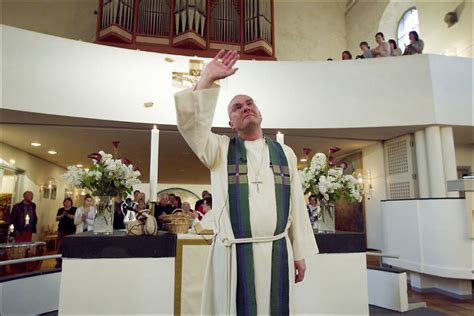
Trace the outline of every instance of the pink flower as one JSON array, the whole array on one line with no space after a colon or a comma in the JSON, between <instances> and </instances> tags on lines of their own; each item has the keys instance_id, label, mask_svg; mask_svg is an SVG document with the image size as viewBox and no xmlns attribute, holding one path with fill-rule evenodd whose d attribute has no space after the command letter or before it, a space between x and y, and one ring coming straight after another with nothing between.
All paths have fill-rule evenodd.
<instances>
[{"instance_id":1,"label":"pink flower","mask_svg":"<svg viewBox=\"0 0 474 316\"><path fill-rule=\"evenodd\" d=\"M330 155L339 151L340 149L340 148L332 146L330 146L329 149L329 153Z\"/></svg>"},{"instance_id":2,"label":"pink flower","mask_svg":"<svg viewBox=\"0 0 474 316\"><path fill-rule=\"evenodd\" d=\"M121 141L112 141L112 142L114 149L117 149L120 142Z\"/></svg>"},{"instance_id":3,"label":"pink flower","mask_svg":"<svg viewBox=\"0 0 474 316\"><path fill-rule=\"evenodd\" d=\"M138 166L134 166L133 169L133 171L141 171L139 167Z\"/></svg>"},{"instance_id":4,"label":"pink flower","mask_svg":"<svg viewBox=\"0 0 474 316\"><path fill-rule=\"evenodd\" d=\"M129 159L125 158L121 158L121 162L127 166L128 166L132 163L131 162Z\"/></svg>"},{"instance_id":5,"label":"pink flower","mask_svg":"<svg viewBox=\"0 0 474 316\"><path fill-rule=\"evenodd\" d=\"M303 148L303 151L306 156L308 156L311 152L312 150L309 148Z\"/></svg>"},{"instance_id":6,"label":"pink flower","mask_svg":"<svg viewBox=\"0 0 474 316\"><path fill-rule=\"evenodd\" d=\"M329 166L333 167L336 166L337 162L336 158L334 157L329 157L329 161L328 162Z\"/></svg>"},{"instance_id":7,"label":"pink flower","mask_svg":"<svg viewBox=\"0 0 474 316\"><path fill-rule=\"evenodd\" d=\"M88 155L88 158L90 158L97 161L100 161L102 157L99 153L92 153Z\"/></svg>"}]
</instances>

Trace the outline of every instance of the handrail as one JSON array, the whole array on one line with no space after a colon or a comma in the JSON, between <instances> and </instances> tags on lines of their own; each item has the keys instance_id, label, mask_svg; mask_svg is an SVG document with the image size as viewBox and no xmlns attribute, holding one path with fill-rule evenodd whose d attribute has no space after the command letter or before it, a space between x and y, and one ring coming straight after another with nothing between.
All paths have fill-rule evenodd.
<instances>
[{"instance_id":1,"label":"handrail","mask_svg":"<svg viewBox=\"0 0 474 316\"><path fill-rule=\"evenodd\" d=\"M366 255L371 256L386 258L388 258L399 259L400 257L401 256L394 255L390 255L379 253L366 252Z\"/></svg>"},{"instance_id":2,"label":"handrail","mask_svg":"<svg viewBox=\"0 0 474 316\"><path fill-rule=\"evenodd\" d=\"M8 260L4 261L0 261L0 266L3 266L13 264L23 263L37 261L41 261L60 258L63 256L60 254L55 254L57 255L40 256L32 257L17 259Z\"/></svg>"}]
</instances>

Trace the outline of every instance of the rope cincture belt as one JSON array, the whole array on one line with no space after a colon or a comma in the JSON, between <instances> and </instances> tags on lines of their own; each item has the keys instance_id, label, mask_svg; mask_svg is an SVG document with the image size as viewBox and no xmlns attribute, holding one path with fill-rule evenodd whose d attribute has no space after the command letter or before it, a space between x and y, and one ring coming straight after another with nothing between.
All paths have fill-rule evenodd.
<instances>
[{"instance_id":1,"label":"rope cincture belt","mask_svg":"<svg viewBox=\"0 0 474 316\"><path fill-rule=\"evenodd\" d=\"M282 233L277 235L266 237L262 237L242 238L232 239L226 238L220 239L220 240L225 247L230 247L234 244L238 244L259 243L263 243L276 241L286 237L288 235L286 231Z\"/></svg>"},{"instance_id":2,"label":"rope cincture belt","mask_svg":"<svg viewBox=\"0 0 474 316\"><path fill-rule=\"evenodd\" d=\"M237 274L236 304L238 316L246 316L257 315L257 304L256 300L253 242L272 242L270 306L271 315L289 315L289 278L288 251L285 237L289 214L290 194L290 177L287 159L281 145L265 136L265 140L269 153L274 179L277 220L274 236L264 237L252 237L250 218L249 189L247 171L247 156L244 141L239 137L235 137L230 140L227 159L228 167L228 186L230 218L235 239L222 239L223 244L228 247L235 244L236 250Z\"/></svg>"}]
</instances>

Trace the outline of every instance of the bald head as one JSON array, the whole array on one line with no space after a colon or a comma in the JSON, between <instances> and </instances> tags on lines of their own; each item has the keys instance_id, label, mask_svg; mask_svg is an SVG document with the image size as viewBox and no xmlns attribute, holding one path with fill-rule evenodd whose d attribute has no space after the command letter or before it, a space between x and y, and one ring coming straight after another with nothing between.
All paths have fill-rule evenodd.
<instances>
[{"instance_id":1,"label":"bald head","mask_svg":"<svg viewBox=\"0 0 474 316\"><path fill-rule=\"evenodd\" d=\"M247 95L236 95L230 102L228 107L229 125L232 129L236 130L241 137L246 140L252 140L260 138L262 134L261 126L262 116L257 106L252 98Z\"/></svg>"}]
</instances>

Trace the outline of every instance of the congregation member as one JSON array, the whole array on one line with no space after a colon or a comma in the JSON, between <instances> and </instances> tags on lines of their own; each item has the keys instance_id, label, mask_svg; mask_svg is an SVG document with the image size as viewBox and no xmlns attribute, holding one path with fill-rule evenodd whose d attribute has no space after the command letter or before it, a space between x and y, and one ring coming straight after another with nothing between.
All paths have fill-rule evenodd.
<instances>
[{"instance_id":1,"label":"congregation member","mask_svg":"<svg viewBox=\"0 0 474 316\"><path fill-rule=\"evenodd\" d=\"M76 226L76 234L79 233L90 231L94 230L94 219L96 211L97 211L94 205L94 202L91 195L84 195L84 201L82 206L78 207L74 216L74 223Z\"/></svg>"},{"instance_id":2,"label":"congregation member","mask_svg":"<svg viewBox=\"0 0 474 316\"><path fill-rule=\"evenodd\" d=\"M406 47L403 55L407 55L422 54L424 48L424 44L423 40L420 39L418 33L415 31L411 31L410 33L409 31L409 36L410 44Z\"/></svg>"},{"instance_id":3,"label":"congregation member","mask_svg":"<svg viewBox=\"0 0 474 316\"><path fill-rule=\"evenodd\" d=\"M372 49L372 54L377 58L382 57L386 57L391 56L391 51L390 44L386 42L385 43L384 35L382 32L378 32L375 37L376 41L378 45L376 48Z\"/></svg>"},{"instance_id":4,"label":"congregation member","mask_svg":"<svg viewBox=\"0 0 474 316\"><path fill-rule=\"evenodd\" d=\"M237 133L233 138L212 133L211 128L219 91L214 82L232 76L238 69L233 67L239 58L238 52L221 50L205 68L199 81L193 89L187 89L175 95L178 129L192 150L206 167L210 169L213 189L213 204L216 232L205 274L201 314L212 315L220 314L255 315L281 314L286 315L294 312L294 284L303 280L306 269L305 257L318 253L317 246L307 213L298 170L296 156L290 147L278 143L263 134L261 126L262 116L253 99L246 95L236 95L228 105L229 125ZM270 295L278 291L279 295Z\"/></svg>"},{"instance_id":5,"label":"congregation member","mask_svg":"<svg viewBox=\"0 0 474 316\"><path fill-rule=\"evenodd\" d=\"M307 204L307 208L308 214L311 224L313 228L317 228L317 223L319 215L320 208L318 205L316 197L314 195L310 195L309 200L309 204Z\"/></svg>"},{"instance_id":6,"label":"congregation member","mask_svg":"<svg viewBox=\"0 0 474 316\"><path fill-rule=\"evenodd\" d=\"M8 226L13 225L14 227L13 235L16 242L31 242L33 233L37 233L36 225L38 220L36 212L36 205L33 201L33 191L25 191L23 194L23 200L13 206L12 210L8 218Z\"/></svg>"},{"instance_id":7,"label":"congregation member","mask_svg":"<svg viewBox=\"0 0 474 316\"><path fill-rule=\"evenodd\" d=\"M136 209L132 210L129 209L124 218L124 223L125 227L127 226L128 222L132 221L136 219L136 214L141 211L146 210L147 208L146 202L144 200L140 199L137 203L137 205Z\"/></svg>"},{"instance_id":8,"label":"congregation member","mask_svg":"<svg viewBox=\"0 0 474 316\"><path fill-rule=\"evenodd\" d=\"M215 230L215 224L214 213L212 210L212 198L205 198L203 203L202 206L202 216L199 220L201 223L203 229L210 229Z\"/></svg>"},{"instance_id":9,"label":"congregation member","mask_svg":"<svg viewBox=\"0 0 474 316\"><path fill-rule=\"evenodd\" d=\"M75 213L77 208L73 206L73 202L71 198L68 197L63 200L63 207L58 209L56 217L56 221L58 221L58 237L57 241L58 245L58 254L62 254L64 236L65 237L69 235L75 234L76 230L76 226L74 222ZM56 262L56 268L61 268L62 264L62 259L57 257Z\"/></svg>"},{"instance_id":10,"label":"congregation member","mask_svg":"<svg viewBox=\"0 0 474 316\"><path fill-rule=\"evenodd\" d=\"M208 197L212 197L212 196L207 190L203 190L201 195L201 199L196 202L195 205L194 210L199 210L201 205L203 204L205 198Z\"/></svg>"},{"instance_id":11,"label":"congregation member","mask_svg":"<svg viewBox=\"0 0 474 316\"><path fill-rule=\"evenodd\" d=\"M161 193L159 203L156 204L155 209L154 215L157 221L162 221L165 217L167 215L171 214L173 210L173 208L169 203L169 195L166 193Z\"/></svg>"},{"instance_id":12,"label":"congregation member","mask_svg":"<svg viewBox=\"0 0 474 316\"><path fill-rule=\"evenodd\" d=\"M121 192L120 194L119 192L114 198L114 208L113 225L113 229L115 230L126 229L124 221L126 216L128 212L132 212L134 211L127 208L127 204L123 201Z\"/></svg>"},{"instance_id":13,"label":"congregation member","mask_svg":"<svg viewBox=\"0 0 474 316\"><path fill-rule=\"evenodd\" d=\"M366 41L364 41L360 43L359 46L363 52L361 56L361 58L365 59L369 58L373 58L373 55L369 45Z\"/></svg>"},{"instance_id":14,"label":"congregation member","mask_svg":"<svg viewBox=\"0 0 474 316\"><path fill-rule=\"evenodd\" d=\"M182 208L185 214L186 214L192 218L197 218L197 211L191 209L191 205L188 201L184 201L182 204Z\"/></svg>"},{"instance_id":15,"label":"congregation member","mask_svg":"<svg viewBox=\"0 0 474 316\"><path fill-rule=\"evenodd\" d=\"M391 56L400 56L402 55L402 51L401 50L397 45L396 41L393 39L389 39L389 41L388 42L391 48Z\"/></svg>"},{"instance_id":16,"label":"congregation member","mask_svg":"<svg viewBox=\"0 0 474 316\"><path fill-rule=\"evenodd\" d=\"M173 209L175 208L174 204L175 206L176 195L174 193L170 193L168 194L169 198L168 203Z\"/></svg>"},{"instance_id":17,"label":"congregation member","mask_svg":"<svg viewBox=\"0 0 474 316\"><path fill-rule=\"evenodd\" d=\"M352 55L349 51L345 50L347 51L343 51L342 54L342 60L350 60L352 59Z\"/></svg>"},{"instance_id":18,"label":"congregation member","mask_svg":"<svg viewBox=\"0 0 474 316\"><path fill-rule=\"evenodd\" d=\"M180 209L182 208L182 204L181 197L179 196L175 196L174 201L172 206L173 208L173 210L178 208Z\"/></svg>"}]
</instances>

